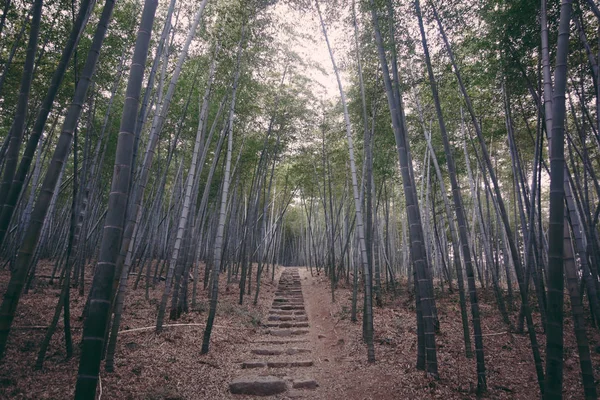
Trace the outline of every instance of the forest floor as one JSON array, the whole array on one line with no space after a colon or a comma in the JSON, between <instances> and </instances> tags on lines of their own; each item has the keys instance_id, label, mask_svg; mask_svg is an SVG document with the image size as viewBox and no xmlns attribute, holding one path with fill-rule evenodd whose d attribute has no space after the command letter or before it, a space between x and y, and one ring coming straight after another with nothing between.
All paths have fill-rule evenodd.
<instances>
[{"instance_id":1,"label":"forest floor","mask_svg":"<svg viewBox=\"0 0 600 400\"><path fill-rule=\"evenodd\" d=\"M374 307L375 345L376 364L366 362L366 348L361 338L362 328L360 312L358 322L350 322L351 289L341 281L335 292L336 302L331 302L331 291L328 278L299 267L305 307L310 325L308 337L314 363L311 372L319 385L316 389L293 393L294 398L362 400L371 399L475 399L476 378L475 359L465 359L458 295L435 291L441 330L436 337L440 379L434 380L415 368L416 340L414 297L404 291L396 298L386 295L384 299L385 307ZM162 284L150 290L150 302L144 298L144 289L129 292L116 354L115 372L108 373L101 369L102 399L192 400L197 399L249 399L253 397L229 394L228 383L242 372L240 366L252 345L264 332L269 308L274 298L282 268L277 268L274 282L268 277L262 284L257 306L252 305L253 296L245 298L243 306L238 305L239 293L236 281L227 285L225 276L220 283L219 306L209 354L199 355L208 306L207 293L201 290L197 309L168 324L199 324L195 325L167 327L158 336L153 329L135 331L134 328L151 327L155 324L158 303L163 289ZM74 349L74 357L66 360L62 319L52 341L42 370L34 371L35 359L46 330L39 328L49 325L58 298L59 288L47 285L47 279L39 279L36 286L22 298L9 340L6 358L0 365L0 399L72 399L77 372L82 322L79 318L86 300L72 291L71 307ZM539 394L528 336L510 333L499 317L491 292L479 290L489 391L483 397L493 399L536 399ZM577 350L571 320L565 320L565 358L564 399L583 399ZM600 355L596 351L600 338L597 332L590 330L588 335L596 372L600 366ZM0 274L0 293L4 293L9 275L5 269ZM538 339L543 352L545 342L538 321ZM282 399L292 398L290 391L274 398ZM45 274L50 266L46 265L38 273ZM86 281L86 295L90 283ZM359 293L359 306L363 300Z\"/></svg>"},{"instance_id":2,"label":"forest floor","mask_svg":"<svg viewBox=\"0 0 600 400\"><path fill-rule=\"evenodd\" d=\"M168 308L165 324L199 324L195 326L165 327L161 335L154 332L158 307L164 288L163 282L150 291L150 301L145 299L143 279L138 290L128 290L115 359L115 372L109 373L101 367L102 400L141 399L149 400L220 399L229 396L227 382L234 377L238 352L244 348L259 329L260 321L266 321L267 312L273 298L282 268L277 268L274 281L264 275L257 306L252 305L255 281L252 282L252 296L245 297L243 306L238 305L239 291L237 282L233 280L227 286L227 277L222 274L219 286L219 301L209 354L200 355L203 333L208 311L208 292L202 289L202 282L198 284L198 302L196 310L182 315L178 321L168 321ZM48 278L39 279L30 292L22 296L10 336L5 357L0 366L0 400L73 399L80 351L78 345L81 340L83 322L80 318L86 298L78 295L76 289L71 290L71 308L74 356L66 360L62 317L47 354L43 369L38 371L34 370L37 354L46 330L38 328L50 325L60 288L48 285ZM0 270L0 295L5 292L10 273L6 270ZM43 262L37 272L43 276L50 275L52 264ZM86 280L85 296L87 296L91 280L91 274ZM143 327L151 327L147 330L133 331ZM191 282L188 295L191 300Z\"/></svg>"}]
</instances>

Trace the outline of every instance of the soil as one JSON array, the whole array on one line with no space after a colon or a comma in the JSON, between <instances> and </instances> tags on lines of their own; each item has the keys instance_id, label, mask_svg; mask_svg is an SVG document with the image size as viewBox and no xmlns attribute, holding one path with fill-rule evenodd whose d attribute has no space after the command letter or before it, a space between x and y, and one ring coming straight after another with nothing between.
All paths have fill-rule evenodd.
<instances>
[{"instance_id":1,"label":"soil","mask_svg":"<svg viewBox=\"0 0 600 400\"><path fill-rule=\"evenodd\" d=\"M402 291L396 298L386 293L383 307L374 307L376 363L370 365L366 360L366 348L361 338L362 328L360 311L357 322L350 321L351 287L339 282L333 303L328 278L299 267L304 301L310 328L306 336L314 365L309 371L319 386L313 390L291 391L271 398L341 399L348 400L379 399L475 399L476 378L475 359L465 358L457 293L437 292L436 298L441 329L436 337L440 379L435 380L415 368L416 354L416 326L413 296L405 291L406 283L399 285ZM157 307L164 285L159 285L150 291L150 302L145 299L143 289L129 291L116 356L115 372L108 373L101 369L101 399L193 400L198 399L249 399L254 397L230 394L228 384L242 372L241 367L254 343L265 334L269 308L274 298L282 268L278 268L273 282L267 276L262 283L257 306L252 305L253 296L246 296L243 306L238 305L239 293L237 282L227 283L225 275L220 280L219 306L209 354L200 355L203 327L207 314L207 293L201 289L198 307L177 320L164 323L187 325L167 327L158 336L152 329L136 331L132 329L154 326ZM22 297L10 337L5 359L0 365L0 399L72 399L77 372L82 322L79 318L86 300L71 291L74 357L66 359L61 321L53 339L42 370L35 371L34 366L41 341L52 316L59 292L57 287L48 285L47 279L39 279L34 289ZM528 336L509 333L499 316L491 293L480 289L480 296L488 385L488 391L483 397L493 399L536 399L539 395ZM568 317L565 321L565 352L564 399L583 399L578 357L571 321ZM600 338L591 328L588 333L594 366L600 366L600 356L596 351ZM0 274L0 294L5 291L8 274L4 269ZM542 352L546 346L538 320L538 338ZM45 275L50 265L43 265L38 272ZM363 299L359 293L359 310ZM511 312L515 318L519 308Z\"/></svg>"},{"instance_id":2,"label":"soil","mask_svg":"<svg viewBox=\"0 0 600 400\"><path fill-rule=\"evenodd\" d=\"M416 318L413 297L404 291L396 298L385 296L385 307L374 307L375 347L376 363L367 363L366 347L362 340L362 316L359 311L358 322L350 322L351 292L349 287L339 286L335 292L336 301L332 303L329 279L321 275L311 276L310 272L303 269L304 295L311 327L312 340L316 343L318 358L316 364L322 371L319 377L320 387L312 398L317 399L379 400L406 399L477 399L476 358L466 359L460 313L457 293L435 293L441 329L436 339L440 379L435 381L425 373L416 369ZM480 289L479 294L483 333L488 391L480 397L495 399L531 399L540 398L538 385L528 336L510 333L496 310L493 293ZM579 366L579 359L571 320L567 317L565 321L565 358L563 399L584 399ZM599 331L588 329L593 364L597 371L600 364ZM545 350L545 341L538 315L534 315L540 349ZM362 304L362 296L358 295L359 310ZM518 307L512 314L516 319ZM570 306L566 300L565 311Z\"/></svg>"},{"instance_id":3,"label":"soil","mask_svg":"<svg viewBox=\"0 0 600 400\"><path fill-rule=\"evenodd\" d=\"M129 290L126 302L115 358L115 372L109 374L101 366L102 399L145 399L149 400L220 399L229 396L227 383L234 377L238 352L245 348L259 329L260 321L266 321L267 311L274 296L281 268L277 268L274 281L264 276L257 306L252 305L255 282L252 282L252 296L245 296L243 306L238 305L239 297L238 281L234 280L228 285L226 276L222 274L219 286L219 303L208 354L200 355L203 331L208 312L208 293L202 289L202 282L198 284L199 301L196 310L182 315L178 321L168 321L168 309L165 324L200 324L200 326L166 326L161 334L155 334L154 329L126 332L137 328L152 327L156 324L157 309L164 287L164 282L150 290L150 301L145 300L143 280L138 290ZM48 279L39 279L35 289L22 296L10 336L5 359L0 365L0 399L73 399L80 351L78 345L81 339L82 327L81 315L86 298L78 296L76 288L71 291L71 308L74 350L73 358L66 359L62 318L52 340L42 371L35 371L34 367L41 342L46 334L44 329L22 329L31 326L44 327L49 325L58 298L59 288L48 285ZM0 293L4 293L10 275L3 269L0 273ZM38 270L41 275L49 275L53 265L43 262ZM91 282L90 275L86 281L86 296Z\"/></svg>"}]
</instances>

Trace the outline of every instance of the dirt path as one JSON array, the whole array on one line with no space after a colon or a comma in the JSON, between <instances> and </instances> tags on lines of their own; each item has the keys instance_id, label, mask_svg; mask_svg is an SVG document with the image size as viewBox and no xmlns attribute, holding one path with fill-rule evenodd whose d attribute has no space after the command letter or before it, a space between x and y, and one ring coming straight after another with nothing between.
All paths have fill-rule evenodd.
<instances>
[{"instance_id":1,"label":"dirt path","mask_svg":"<svg viewBox=\"0 0 600 400\"><path fill-rule=\"evenodd\" d=\"M117 370L109 374L102 369L103 399L153 400L256 399L260 397L232 394L228 385L237 378L247 376L272 376L286 386L270 399L334 399L353 400L376 399L475 399L476 373L474 359L465 358L461 318L456 294L435 290L441 330L436 337L440 380L433 381L415 367L416 343L414 297L404 290L407 282L401 282L398 296L384 293L385 307L374 307L375 345L376 364L366 363L366 348L361 338L361 309L356 323L350 322L351 286L344 281L340 282L332 302L329 278L322 274L312 276L306 267L278 268L274 280L263 279L257 306L248 297L240 307L237 283L233 280L227 284L225 275L220 286L218 313L210 353L199 355L208 300L201 295L195 310L182 316L176 324L183 326L169 328L157 336L152 329L136 330L141 327L152 327L156 320L156 303L162 295L163 287L150 288L150 303L145 299L143 291L133 291L128 297L123 329L117 348ZM74 357L65 360L62 330L60 325L42 371L34 370L38 346L44 335L44 330L15 329L11 336L5 363L0 365L0 399L72 399L79 357L79 348L75 347ZM528 337L508 332L495 307L494 295L488 291L481 291L480 296L489 399L533 399L539 396ZM48 326L59 290L55 287L42 285L25 296L18 310L15 326ZM576 343L570 319L566 319L565 340L565 398L581 398L582 390ZM600 365L600 335L591 327L588 331L594 365ZM81 315L85 299L75 295L72 300L72 315ZM301 302L301 309L283 310L277 298ZM73 321L74 344L81 339L81 322L76 317ZM0 293L8 282L8 271L0 272ZM249 361L259 361L258 368L242 368ZM279 279L281 271L295 274L284 279ZM544 337L539 328L540 347L545 348ZM282 323L309 325L283 328ZM511 314L515 320L519 311L516 306ZM46 262L45 268L51 271L53 264ZM277 330L282 336L270 334ZM91 284L91 275L85 284ZM540 327L537 313L534 317Z\"/></svg>"},{"instance_id":2,"label":"dirt path","mask_svg":"<svg viewBox=\"0 0 600 400\"><path fill-rule=\"evenodd\" d=\"M314 374L317 370L314 359L314 349L311 339L309 319L305 310L301 276L296 268L287 268L282 272L271 308L268 313L267 321L263 323L264 328L245 352L243 361L238 364L238 376L229 383L229 390L234 395L251 396L277 396L282 399L289 398L313 397L313 393L306 393L316 391L318 384Z\"/></svg>"},{"instance_id":3,"label":"dirt path","mask_svg":"<svg viewBox=\"0 0 600 400\"><path fill-rule=\"evenodd\" d=\"M307 313L311 322L310 335L311 342L317 355L315 362L318 372L320 386L310 399L333 399L356 400L379 399L399 399L398 394L391 383L395 380L393 376L398 371L384 370L366 363L366 348L360 341L361 323L350 323L348 290L344 290L335 292L336 301L332 303L331 292L324 276L311 276L310 270L302 268L301 273L305 298Z\"/></svg>"},{"instance_id":4,"label":"dirt path","mask_svg":"<svg viewBox=\"0 0 600 400\"><path fill-rule=\"evenodd\" d=\"M283 273L266 328L255 340L253 345L241 357L244 361L239 363L238 377L231 382L230 390L236 394L232 398L255 398L267 395L277 399L294 399L298 398L313 399L398 399L397 395L390 391L389 381L392 377L391 371L383 372L378 368L374 369L363 360L364 345L354 339L361 324L350 324L351 330L340 317L344 312L340 304L348 302L344 298L332 303L331 294L321 276L311 276L310 271L303 268L287 268ZM298 291L301 287L301 295L294 296L289 290ZM342 290L338 295L346 296L347 292Z\"/></svg>"},{"instance_id":5,"label":"dirt path","mask_svg":"<svg viewBox=\"0 0 600 400\"><path fill-rule=\"evenodd\" d=\"M292 346L304 349L307 353L297 354L289 358L277 356L262 357L259 361L267 363L258 369L246 370L241 368L242 362L258 358L249 351L242 355L236 373L241 376L270 376L283 382L280 392L269 397L273 399L358 400L435 399L476 399L476 381L475 360L465 358L460 315L455 294L438 293L438 315L443 328L436 338L440 379L434 380L415 368L417 338L413 296L405 292L394 298L386 298L386 306L374 309L375 335L374 339L376 362L371 364L366 361L366 347L362 340L361 309L356 322L350 322L351 290L341 282L332 303L329 279L321 274L312 276L309 269L303 268L285 268L282 277L291 272L297 275L296 283L301 285L304 310L309 327L295 335L284 336L276 349L285 349ZM527 336L509 333L493 306L493 298L482 295L481 308L484 318L484 328L488 390L485 397L489 399L537 399L538 393ZM269 361L290 361L302 359L311 361L311 366L275 368L268 365ZM566 373L569 377L569 385L577 394L581 393L576 363L574 367L567 367ZM315 380L317 388L293 389L293 382L299 379ZM269 340L271 326L257 331L256 340ZM234 399L254 399L260 397L229 394ZM362 302L362 293L359 293L359 309ZM274 299L282 294L279 288ZM300 341L294 344L285 340Z\"/></svg>"}]
</instances>

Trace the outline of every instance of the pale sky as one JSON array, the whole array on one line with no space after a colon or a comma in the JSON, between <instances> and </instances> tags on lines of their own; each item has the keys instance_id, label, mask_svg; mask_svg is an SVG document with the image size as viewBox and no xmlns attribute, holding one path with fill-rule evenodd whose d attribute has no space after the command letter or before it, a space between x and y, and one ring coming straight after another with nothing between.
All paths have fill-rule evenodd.
<instances>
[{"instance_id":1,"label":"pale sky","mask_svg":"<svg viewBox=\"0 0 600 400\"><path fill-rule=\"evenodd\" d=\"M319 97L337 100L339 93L330 58L320 25L317 11L314 7L308 12L301 12L290 7L284 2L278 2L274 7L273 11L277 21L286 24L292 24L297 33L308 36L307 40L300 38L292 38L289 33L281 29L277 29L279 40L283 43L288 43L292 49L303 57L309 63L318 65L326 74L321 71L316 67L308 67L304 73L317 83L313 90ZM337 24L327 25L328 36L333 49L337 65L339 66L345 52L338 46L345 41L353 39L353 33L350 27ZM347 90L348 81L345 77L343 72L341 72L344 91ZM323 14L325 12L323 5L321 5Z\"/></svg>"}]
</instances>

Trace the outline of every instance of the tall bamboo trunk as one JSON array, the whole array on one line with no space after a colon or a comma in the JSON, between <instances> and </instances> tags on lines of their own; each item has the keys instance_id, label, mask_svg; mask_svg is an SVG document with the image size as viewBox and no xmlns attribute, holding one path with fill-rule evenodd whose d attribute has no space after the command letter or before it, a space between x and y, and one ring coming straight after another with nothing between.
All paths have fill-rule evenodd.
<instances>
[{"instance_id":1,"label":"tall bamboo trunk","mask_svg":"<svg viewBox=\"0 0 600 400\"><path fill-rule=\"evenodd\" d=\"M42 102L17 170L13 177L9 187L4 187L5 190L0 191L0 203L3 207L0 216L0 245L5 238L6 233L31 165L32 160L45 127L48 116L52 108L53 104L66 72L69 62L79 41L81 34L87 23L89 15L94 4L94 0L82 0L78 14L75 20L58 65L52 77L48 91Z\"/></svg>"},{"instance_id":2,"label":"tall bamboo trunk","mask_svg":"<svg viewBox=\"0 0 600 400\"><path fill-rule=\"evenodd\" d=\"M362 210L360 201L355 162L351 125L346 100L339 73L329 41L327 34L327 30L321 14L318 0L315 1L321 25L336 78L343 108L349 152L352 183L355 207L356 218L356 222L361 260L363 267L363 278L365 282L365 302L364 319L366 328L365 333L365 340L367 344L367 357L369 362L375 362L375 357L373 339L373 325L371 283L371 275L369 269L368 257L366 249Z\"/></svg>"},{"instance_id":3,"label":"tall bamboo trunk","mask_svg":"<svg viewBox=\"0 0 600 400\"><path fill-rule=\"evenodd\" d=\"M549 244L548 255L549 262L548 269L548 310L546 375L544 399L562 399L563 365L563 314L564 292L564 223L565 209L564 170L565 166L564 157L565 94L567 79L567 64L569 36L572 5L570 0L562 0L561 4L552 105L552 136L550 140L550 203L548 240Z\"/></svg>"},{"instance_id":4,"label":"tall bamboo trunk","mask_svg":"<svg viewBox=\"0 0 600 400\"><path fill-rule=\"evenodd\" d=\"M246 26L243 24L240 42L238 45L236 67L232 91L232 99L229 113L227 134L228 138L227 152L221 197L218 223L214 246L211 286L209 312L203 338L201 353L204 354L209 351L210 340L215 318L218 299L218 292L219 276L222 262L223 240L226 217L226 213L231 171L231 165L233 142L233 128L235 113L236 98L239 82L241 66L240 63L243 50L242 46L245 38Z\"/></svg>"},{"instance_id":5,"label":"tall bamboo trunk","mask_svg":"<svg viewBox=\"0 0 600 400\"><path fill-rule=\"evenodd\" d=\"M482 333L479 308L469 243L466 221L460 188L457 177L454 158L447 132L436 82L431 62L420 6L419 0L415 0L415 8L418 19L429 80L445 152L458 226L463 258L467 275L474 333L478 381L477 388L478 392L485 392L487 388L485 372L485 364Z\"/></svg>"},{"instance_id":6,"label":"tall bamboo trunk","mask_svg":"<svg viewBox=\"0 0 600 400\"><path fill-rule=\"evenodd\" d=\"M398 87L392 88L388 64L380 31L378 17L373 0L370 1L372 18L380 63L383 73L383 77L395 138L405 197L407 220L410 242L410 259L414 270L417 308L417 329L419 339L418 343L417 368L426 370L433 377L438 378L438 369L435 339L436 319L434 310L435 302L426 260L423 238L423 229L417 200L408 140L403 111L402 99Z\"/></svg>"},{"instance_id":7,"label":"tall bamboo trunk","mask_svg":"<svg viewBox=\"0 0 600 400\"><path fill-rule=\"evenodd\" d=\"M135 118L131 117L137 115L139 100L154 18L158 0L146 0L143 9L132 60L117 144L115 162L107 212L98 261L91 288L88 313L85 319L80 362L75 393L75 399L90 400L95 398L100 363L104 345L105 333L110 311L112 291L117 259L122 237L130 185L133 156Z\"/></svg>"}]
</instances>

